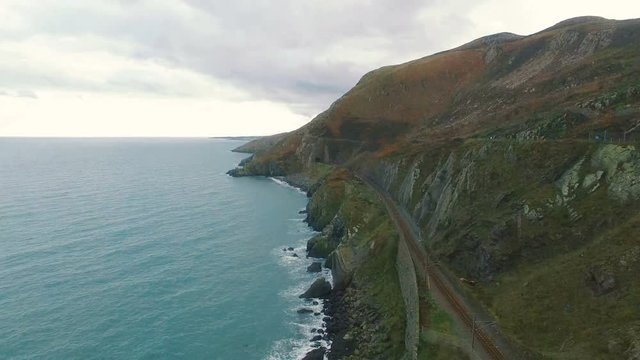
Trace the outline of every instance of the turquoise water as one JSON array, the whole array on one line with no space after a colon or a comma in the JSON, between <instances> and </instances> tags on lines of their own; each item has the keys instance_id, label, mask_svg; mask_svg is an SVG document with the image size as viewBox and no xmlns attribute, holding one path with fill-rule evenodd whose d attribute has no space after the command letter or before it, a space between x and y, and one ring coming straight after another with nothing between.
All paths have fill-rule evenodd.
<instances>
[{"instance_id":1,"label":"turquoise water","mask_svg":"<svg viewBox=\"0 0 640 360\"><path fill-rule=\"evenodd\" d=\"M304 258L304 243L312 234L298 213L308 201L303 193L266 178L231 178L224 174L245 156L228 151L241 143L225 140L197 139L0 139L0 358L31 359L296 359L308 349L309 328L319 326L321 316L299 315L294 311L305 303L296 297L315 277L304 270L311 261ZM301 258L293 258L281 249L293 245Z\"/></svg>"}]
</instances>

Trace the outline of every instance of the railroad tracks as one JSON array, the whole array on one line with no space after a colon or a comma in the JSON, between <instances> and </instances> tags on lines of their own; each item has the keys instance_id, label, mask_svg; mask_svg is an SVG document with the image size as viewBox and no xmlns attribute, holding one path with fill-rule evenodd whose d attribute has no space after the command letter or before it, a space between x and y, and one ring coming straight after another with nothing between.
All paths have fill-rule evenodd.
<instances>
[{"instance_id":1,"label":"railroad tracks","mask_svg":"<svg viewBox=\"0 0 640 360\"><path fill-rule=\"evenodd\" d=\"M419 241L419 236L412 228L407 220L387 193L367 177L355 175L376 192L385 205L401 236L401 240L405 242L409 248L416 271L421 273L423 279L428 279L428 283L435 287L435 290L439 292L462 323L467 327L470 332L472 337L471 341L473 350L476 340L481 345L484 352L490 359L499 360L506 360L507 358L497 345L493 337L481 328L477 326L476 316L466 307L460 297L445 280L444 276L433 262L429 258Z\"/></svg>"}]
</instances>

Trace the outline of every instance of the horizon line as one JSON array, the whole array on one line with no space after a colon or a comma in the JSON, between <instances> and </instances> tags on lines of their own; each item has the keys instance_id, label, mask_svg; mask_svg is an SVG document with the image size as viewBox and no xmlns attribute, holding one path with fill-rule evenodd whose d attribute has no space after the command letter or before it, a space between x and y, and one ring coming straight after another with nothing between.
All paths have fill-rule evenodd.
<instances>
[{"instance_id":1,"label":"horizon line","mask_svg":"<svg viewBox=\"0 0 640 360\"><path fill-rule=\"evenodd\" d=\"M110 135L102 136L57 136L59 135L51 136L30 135L26 136L22 135L0 135L0 139L129 139L195 139L222 139L245 138L256 138L265 137L271 135L231 135L209 136L165 136L143 135L118 135L114 136Z\"/></svg>"}]
</instances>

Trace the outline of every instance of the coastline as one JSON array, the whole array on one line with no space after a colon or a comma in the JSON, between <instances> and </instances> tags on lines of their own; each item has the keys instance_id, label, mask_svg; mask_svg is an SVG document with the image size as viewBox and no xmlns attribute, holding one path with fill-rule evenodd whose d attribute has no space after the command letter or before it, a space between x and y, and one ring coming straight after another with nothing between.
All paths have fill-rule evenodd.
<instances>
[{"instance_id":1,"label":"coastline","mask_svg":"<svg viewBox=\"0 0 640 360\"><path fill-rule=\"evenodd\" d=\"M332 292L324 299L315 298L311 300L306 298L305 309L310 304L320 303L322 307L320 314L322 321L320 328L311 328L310 348L301 360L321 360L326 358L330 360L341 359L352 354L355 351L353 341L348 334L356 318L355 314L365 316L376 315L371 311L365 311L359 314L355 310L354 301L357 297L353 292L335 289L333 278L329 272L327 279L331 284ZM312 195L310 190L313 186L313 181L300 174L293 176L267 177L282 186L294 189L306 195L310 199ZM328 258L309 256L309 248L307 244L306 257L320 262L323 269L327 267ZM303 220L312 230L314 227L313 220L308 216ZM325 344L319 342L318 335ZM308 214L308 202L305 214Z\"/></svg>"},{"instance_id":2,"label":"coastline","mask_svg":"<svg viewBox=\"0 0 640 360\"><path fill-rule=\"evenodd\" d=\"M366 185L343 169L320 164L293 175L277 176L267 176L241 167L227 173L232 176L264 176L281 185L291 187L305 193L308 198L305 221L309 227L319 233L307 240L307 257L317 259L323 269L330 269L331 286L329 292L311 299L307 303L322 302L322 327L311 332L310 349L301 359L305 360L338 359L389 359L402 357L404 353L404 306L395 264L398 237L384 207ZM318 284L309 284L309 292ZM320 339L324 344L315 342Z\"/></svg>"},{"instance_id":3,"label":"coastline","mask_svg":"<svg viewBox=\"0 0 640 360\"><path fill-rule=\"evenodd\" d=\"M344 355L344 351L338 351L333 344L333 339L335 339L337 332L344 329L334 319L338 313L338 317L343 316L341 297L333 291L326 299L314 298L305 299L303 307L299 308L298 312L302 314L308 313L307 316L318 316L322 319L319 328L311 327L308 341L309 343L304 355L303 360L323 360L326 356L330 359L336 359L340 358ZM311 179L305 178L301 175L296 177L281 176L277 177L266 177L280 185L293 189L305 195L310 198ZM308 256L308 250L305 250L306 258L312 259L311 264L319 262L322 268L326 268L325 265L326 259L313 257ZM318 278L326 278L331 284L333 289L333 278L330 273L325 273ZM319 305L322 307L319 312L311 313L312 307ZM308 216L303 221L311 230L312 228ZM306 209L300 212L306 214L308 206L308 201ZM289 249L283 249L283 251L289 251Z\"/></svg>"}]
</instances>

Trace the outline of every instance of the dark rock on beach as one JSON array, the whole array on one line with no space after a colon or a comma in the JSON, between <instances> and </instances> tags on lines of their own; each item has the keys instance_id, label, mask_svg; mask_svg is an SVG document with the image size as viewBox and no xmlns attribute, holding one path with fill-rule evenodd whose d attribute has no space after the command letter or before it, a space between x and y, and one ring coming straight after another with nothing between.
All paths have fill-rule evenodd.
<instances>
[{"instance_id":1,"label":"dark rock on beach","mask_svg":"<svg viewBox=\"0 0 640 360\"><path fill-rule=\"evenodd\" d=\"M309 340L312 342L314 342L322 340L322 336L321 335L317 335L313 337Z\"/></svg>"},{"instance_id":2,"label":"dark rock on beach","mask_svg":"<svg viewBox=\"0 0 640 360\"><path fill-rule=\"evenodd\" d=\"M309 314L315 312L311 309L307 308L301 308L297 310L297 313L300 314Z\"/></svg>"},{"instance_id":3,"label":"dark rock on beach","mask_svg":"<svg viewBox=\"0 0 640 360\"><path fill-rule=\"evenodd\" d=\"M328 299L324 301L324 312L326 316L324 334L323 339L331 341L331 346L327 353L327 359L332 360L344 359L354 354L359 359L385 359L390 357L383 355L389 340L388 336L389 331L382 322L383 316L364 301L363 293L350 286L346 290L334 289Z\"/></svg>"},{"instance_id":4,"label":"dark rock on beach","mask_svg":"<svg viewBox=\"0 0 640 360\"><path fill-rule=\"evenodd\" d=\"M307 271L312 273L321 272L322 266L321 268L321 263L317 262L315 262L313 263L307 267Z\"/></svg>"},{"instance_id":5,"label":"dark rock on beach","mask_svg":"<svg viewBox=\"0 0 640 360\"><path fill-rule=\"evenodd\" d=\"M306 299L315 298L326 298L330 295L331 291L331 284L323 277L316 279L309 289L299 296L301 298L308 298Z\"/></svg>"},{"instance_id":6,"label":"dark rock on beach","mask_svg":"<svg viewBox=\"0 0 640 360\"><path fill-rule=\"evenodd\" d=\"M353 340L347 335L350 328L350 315L344 291L337 291L332 293L330 297L325 301L324 308L325 313L331 317L326 317L326 335L328 339L332 341L331 349L329 353L329 359L340 359L353 353L354 347Z\"/></svg>"},{"instance_id":7,"label":"dark rock on beach","mask_svg":"<svg viewBox=\"0 0 640 360\"><path fill-rule=\"evenodd\" d=\"M308 352L302 359L303 360L322 360L324 359L324 355L326 352L326 348L322 347L315 349Z\"/></svg>"},{"instance_id":8,"label":"dark rock on beach","mask_svg":"<svg viewBox=\"0 0 640 360\"><path fill-rule=\"evenodd\" d=\"M292 247L288 247L288 251L294 251L294 248Z\"/></svg>"}]
</instances>

